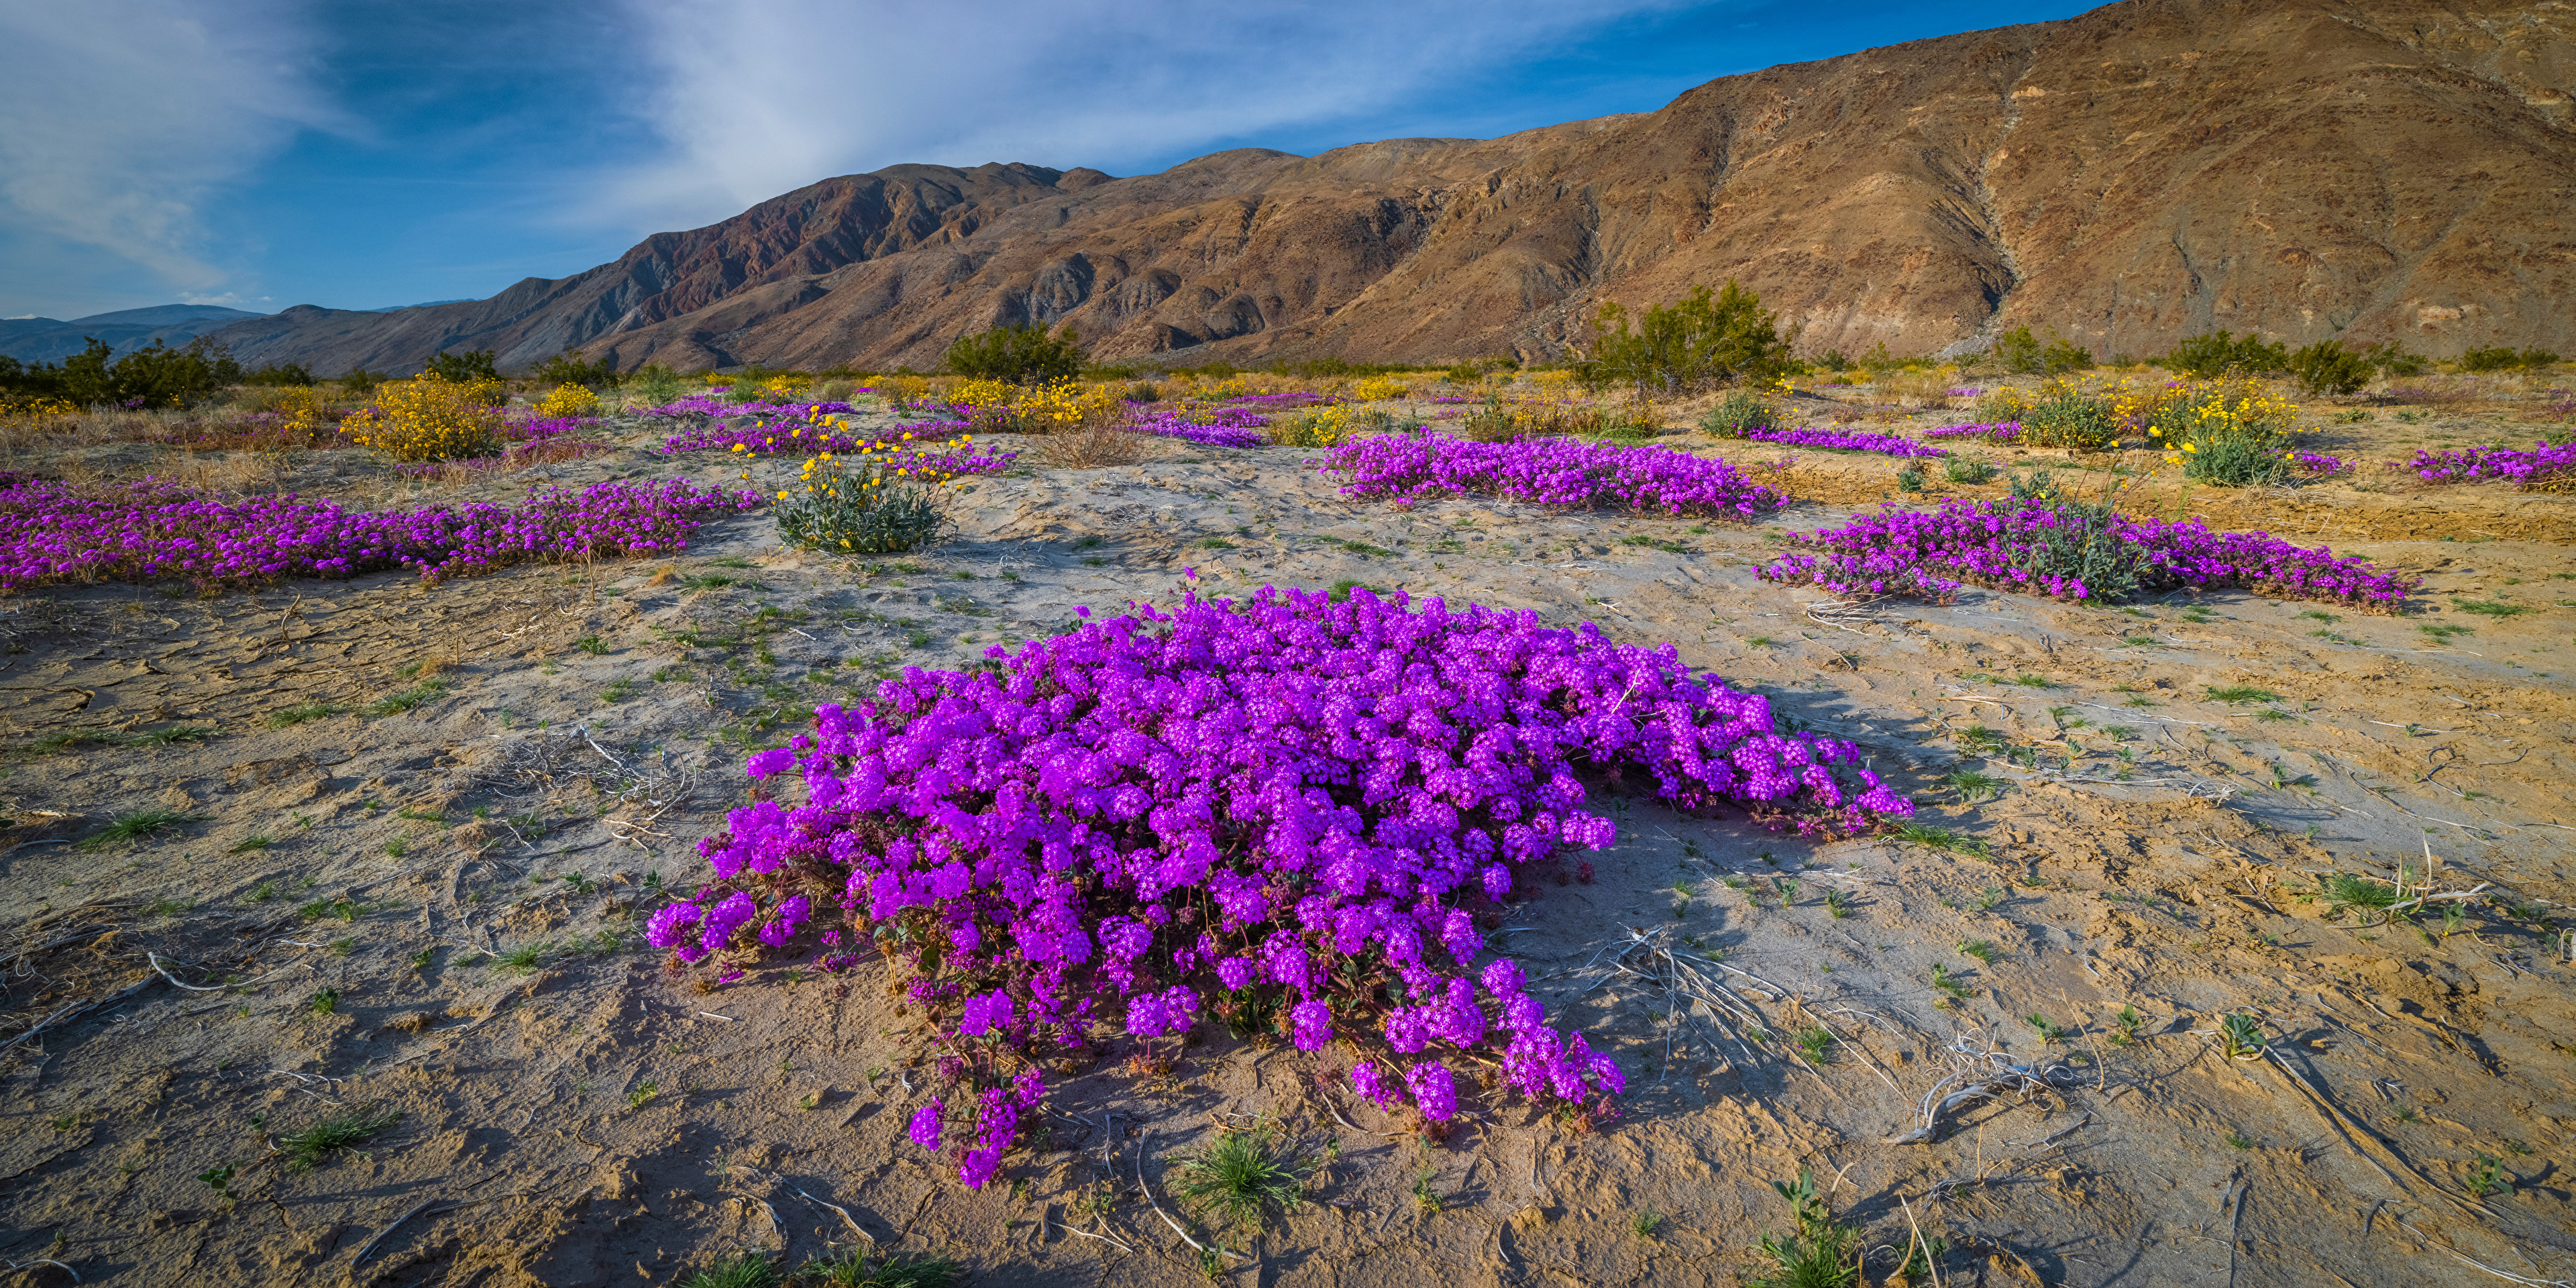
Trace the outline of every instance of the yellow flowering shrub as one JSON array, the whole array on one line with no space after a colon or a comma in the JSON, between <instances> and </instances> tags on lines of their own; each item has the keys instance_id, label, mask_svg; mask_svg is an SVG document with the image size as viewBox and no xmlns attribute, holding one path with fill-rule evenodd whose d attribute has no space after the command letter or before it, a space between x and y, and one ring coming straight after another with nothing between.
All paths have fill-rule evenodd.
<instances>
[{"instance_id":1,"label":"yellow flowering shrub","mask_svg":"<svg viewBox=\"0 0 2576 1288\"><path fill-rule=\"evenodd\" d=\"M0 395L0 418L34 420L63 416L77 415L81 408L63 399L33 395Z\"/></svg>"},{"instance_id":2,"label":"yellow flowering shrub","mask_svg":"<svg viewBox=\"0 0 2576 1288\"><path fill-rule=\"evenodd\" d=\"M407 380L391 381L379 386L374 404L348 417L343 426L351 440L401 462L449 461L496 455L500 450L495 411L489 402L501 387L493 381L452 382L428 372Z\"/></svg>"},{"instance_id":3,"label":"yellow flowering shrub","mask_svg":"<svg viewBox=\"0 0 2576 1288\"><path fill-rule=\"evenodd\" d=\"M1339 445L1351 432L1350 416L1345 406L1337 404L1313 409L1283 422L1274 422L1269 431L1273 444L1282 446L1328 448Z\"/></svg>"},{"instance_id":4,"label":"yellow flowering shrub","mask_svg":"<svg viewBox=\"0 0 2576 1288\"><path fill-rule=\"evenodd\" d=\"M2287 473L2296 405L2252 378L2238 377L2172 382L2122 403L2134 425L2143 425L2152 443L2164 451L2168 463L2182 466L2185 477L2230 487L2274 482Z\"/></svg>"},{"instance_id":5,"label":"yellow flowering shrub","mask_svg":"<svg viewBox=\"0 0 2576 1288\"><path fill-rule=\"evenodd\" d=\"M600 404L597 394L581 384L564 383L547 393L536 405L536 412L545 417L575 417L595 414Z\"/></svg>"},{"instance_id":6,"label":"yellow flowering shrub","mask_svg":"<svg viewBox=\"0 0 2576 1288\"><path fill-rule=\"evenodd\" d=\"M1397 380L1383 376L1362 378L1353 386L1353 395L1364 402L1405 397L1409 392L1409 386Z\"/></svg>"},{"instance_id":7,"label":"yellow flowering shrub","mask_svg":"<svg viewBox=\"0 0 2576 1288\"><path fill-rule=\"evenodd\" d=\"M971 446L971 435L930 447L912 442L909 433L899 440L863 441L850 450L820 452L803 461L795 485L775 492L775 509L782 537L792 544L833 553L876 554L920 549L937 541L951 524L945 501L958 476L924 462ZM819 438L848 425L838 418L819 418L813 423L825 427Z\"/></svg>"}]
</instances>

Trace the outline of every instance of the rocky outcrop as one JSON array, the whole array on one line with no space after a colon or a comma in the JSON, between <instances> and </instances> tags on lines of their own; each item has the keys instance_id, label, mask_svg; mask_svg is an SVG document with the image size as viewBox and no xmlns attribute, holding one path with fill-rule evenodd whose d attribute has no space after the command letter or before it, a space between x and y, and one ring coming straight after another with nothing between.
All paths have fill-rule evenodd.
<instances>
[{"instance_id":1,"label":"rocky outcrop","mask_svg":"<svg viewBox=\"0 0 2576 1288\"><path fill-rule=\"evenodd\" d=\"M617 262L562 280L529 279L488 300L371 315L302 308L216 332L248 361L413 370L443 345L496 349L506 370L571 347L634 365L932 366L957 334L998 323L1074 324L1100 357L1183 362L1331 356L1403 361L1562 352L1600 301L1656 302L1734 277L1801 328L1801 350L1920 352L1975 343L2006 326L2054 329L2102 354L2160 352L2180 337L2219 326L2285 340L2397 341L2435 355L2496 342L2576 352L2576 160L2576 11L2556 3L2127 0L2074 18L1910 43L1708 82L1655 113L1576 122L1491 140L1395 139L1308 156L1240 149L1130 179L1022 165L908 166L824 181L707 228L651 237Z\"/></svg>"}]
</instances>

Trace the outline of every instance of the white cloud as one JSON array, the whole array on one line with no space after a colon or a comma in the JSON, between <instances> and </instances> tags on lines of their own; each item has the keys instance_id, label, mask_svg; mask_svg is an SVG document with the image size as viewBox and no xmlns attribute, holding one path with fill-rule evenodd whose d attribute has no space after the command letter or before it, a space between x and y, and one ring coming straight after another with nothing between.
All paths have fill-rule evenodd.
<instances>
[{"instance_id":1,"label":"white cloud","mask_svg":"<svg viewBox=\"0 0 2576 1288\"><path fill-rule=\"evenodd\" d=\"M1504 64L1629 14L1672 7L1678 0L1607 0L1582 6L1440 0L1396 6L1381 0L1318 0L1250 6L1187 0L986 0L965 4L830 0L626 0L645 59L664 73L659 89L638 107L668 146L664 157L610 179L603 214L658 228L699 226L824 177L914 161L970 166L996 160L1133 172L1128 167L1271 130L1347 121L1415 98L1437 86L1508 72Z\"/></svg>"},{"instance_id":2,"label":"white cloud","mask_svg":"<svg viewBox=\"0 0 2576 1288\"><path fill-rule=\"evenodd\" d=\"M340 116L310 83L312 25L294 0L75 0L69 3L0 5L0 183L0 220L37 240L97 247L152 272L173 290L205 292L225 285L226 271L210 259L201 213L209 197L289 141L299 128L346 128Z\"/></svg>"}]
</instances>

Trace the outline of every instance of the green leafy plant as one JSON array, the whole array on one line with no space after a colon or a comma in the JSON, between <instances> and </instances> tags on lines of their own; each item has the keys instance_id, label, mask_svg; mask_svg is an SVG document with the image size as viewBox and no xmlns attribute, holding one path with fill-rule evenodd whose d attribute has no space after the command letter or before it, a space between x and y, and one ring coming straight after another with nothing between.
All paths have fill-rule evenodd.
<instances>
[{"instance_id":1,"label":"green leafy plant","mask_svg":"<svg viewBox=\"0 0 2576 1288\"><path fill-rule=\"evenodd\" d=\"M1950 482L1962 484L1983 484L1993 479L1999 471L1993 464L1984 461L1959 455L1951 455L1943 460L1943 476Z\"/></svg>"},{"instance_id":2,"label":"green leafy plant","mask_svg":"<svg viewBox=\"0 0 2576 1288\"><path fill-rule=\"evenodd\" d=\"M2250 1015L2239 1012L2223 1017L2218 1032L2219 1043L2223 1054L2231 1059L2250 1060L2261 1057L2267 1049L2268 1043L2262 1032L2259 1022Z\"/></svg>"},{"instance_id":3,"label":"green leafy plant","mask_svg":"<svg viewBox=\"0 0 2576 1288\"><path fill-rule=\"evenodd\" d=\"M2481 1151L2476 1154L2476 1164L2470 1171L2466 1180L2466 1186L2474 1197L2482 1199L2491 1194L2512 1191L2514 1187L2513 1179L2505 1169L2500 1159Z\"/></svg>"},{"instance_id":4,"label":"green leafy plant","mask_svg":"<svg viewBox=\"0 0 2576 1288\"><path fill-rule=\"evenodd\" d=\"M1735 389L1726 394L1715 407L1701 417L1697 425L1702 432L1721 438L1740 438L1749 432L1776 429L1781 423L1779 414L1770 401L1752 389Z\"/></svg>"},{"instance_id":5,"label":"green leafy plant","mask_svg":"<svg viewBox=\"0 0 2576 1288\"><path fill-rule=\"evenodd\" d=\"M1831 1031L1820 1025L1809 1024L1798 1028L1794 1035L1801 1058L1811 1065L1822 1065L1828 1062L1831 1050L1837 1040Z\"/></svg>"},{"instance_id":6,"label":"green leafy plant","mask_svg":"<svg viewBox=\"0 0 2576 1288\"><path fill-rule=\"evenodd\" d=\"M1052 335L1045 327L1004 326L959 337L945 352L942 366L956 375L1030 385L1077 378L1085 362L1076 329L1068 325Z\"/></svg>"},{"instance_id":7,"label":"green leafy plant","mask_svg":"<svg viewBox=\"0 0 2576 1288\"><path fill-rule=\"evenodd\" d=\"M2375 375L2376 367L2367 352L2354 350L2337 341L2328 340L2302 347L2288 356L2286 368L2310 397L2348 395L2362 388Z\"/></svg>"},{"instance_id":8,"label":"green leafy plant","mask_svg":"<svg viewBox=\"0 0 2576 1288\"><path fill-rule=\"evenodd\" d=\"M1411 1192L1416 1201L1418 1210L1427 1215L1442 1212L1446 1203L1431 1184L1437 1173L1433 1168L1426 1166L1419 1170Z\"/></svg>"},{"instance_id":9,"label":"green leafy plant","mask_svg":"<svg viewBox=\"0 0 2576 1288\"><path fill-rule=\"evenodd\" d=\"M1962 954L1978 961L1985 966L1991 967L1998 951L1994 944L1985 940L1962 941L1957 947Z\"/></svg>"},{"instance_id":10,"label":"green leafy plant","mask_svg":"<svg viewBox=\"0 0 2576 1288\"><path fill-rule=\"evenodd\" d=\"M2117 445L2123 428L2108 401L2085 393L2070 383L2051 381L2041 389L2040 397L2021 416L2022 433L2014 441L2022 446L2092 451L2106 450Z\"/></svg>"},{"instance_id":11,"label":"green leafy plant","mask_svg":"<svg viewBox=\"0 0 2576 1288\"><path fill-rule=\"evenodd\" d=\"M1899 491L1910 493L1920 492L1923 488L1927 478L1918 466L1909 464L1900 468L1895 475L1896 485Z\"/></svg>"},{"instance_id":12,"label":"green leafy plant","mask_svg":"<svg viewBox=\"0 0 2576 1288\"><path fill-rule=\"evenodd\" d=\"M1950 971L1945 963L1935 963L1932 969L1931 985L1953 1000L1965 1000L1972 995L1972 989L1956 974Z\"/></svg>"},{"instance_id":13,"label":"green leafy plant","mask_svg":"<svg viewBox=\"0 0 2576 1288\"><path fill-rule=\"evenodd\" d=\"M2123 1008L2113 1019L2115 1029L2111 1039L2115 1045L2126 1046L2134 1042L2138 1031L2146 1018L2131 1005L2124 1004Z\"/></svg>"},{"instance_id":14,"label":"green leafy plant","mask_svg":"<svg viewBox=\"0 0 2576 1288\"><path fill-rule=\"evenodd\" d=\"M1834 1221L1827 1203L1816 1193L1811 1169L1803 1168L1796 1183L1774 1182L1774 1189L1791 1207L1797 1233L1784 1239L1764 1234L1757 1248L1774 1265L1771 1273L1749 1281L1751 1288L1849 1288L1859 1275L1859 1230Z\"/></svg>"},{"instance_id":15,"label":"green leafy plant","mask_svg":"<svg viewBox=\"0 0 2576 1288\"><path fill-rule=\"evenodd\" d=\"M1638 1210L1632 1217L1630 1226L1633 1233L1642 1238L1654 1238L1666 1222L1666 1218L1654 1209L1649 1207Z\"/></svg>"},{"instance_id":16,"label":"green leafy plant","mask_svg":"<svg viewBox=\"0 0 2576 1288\"><path fill-rule=\"evenodd\" d=\"M2268 343L2250 333L2238 339L2226 329L2184 339L2159 364L2170 370L2208 379L2233 373L2260 374L2288 370L2292 359L2284 344Z\"/></svg>"},{"instance_id":17,"label":"green leafy plant","mask_svg":"<svg viewBox=\"0 0 2576 1288\"><path fill-rule=\"evenodd\" d=\"M1632 332L1627 309L1616 302L1604 303L1594 316L1595 341L1574 367L1576 378L1592 390L1628 384L1642 396L1734 379L1764 380L1789 369L1794 361L1787 342L1779 335L1774 314L1762 308L1759 296L1730 280L1719 294L1704 286L1676 304L1649 306Z\"/></svg>"}]
</instances>

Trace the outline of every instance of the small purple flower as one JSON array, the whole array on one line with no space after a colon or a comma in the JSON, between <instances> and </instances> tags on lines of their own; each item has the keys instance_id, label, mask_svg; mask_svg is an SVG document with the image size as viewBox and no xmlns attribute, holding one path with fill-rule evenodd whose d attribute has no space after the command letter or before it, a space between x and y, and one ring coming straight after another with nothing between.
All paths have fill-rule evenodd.
<instances>
[{"instance_id":1,"label":"small purple flower","mask_svg":"<svg viewBox=\"0 0 2576 1288\"><path fill-rule=\"evenodd\" d=\"M934 1153L940 1151L944 1110L944 1101L935 1098L916 1111L909 1123L909 1134L912 1140L924 1150Z\"/></svg>"}]
</instances>

